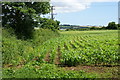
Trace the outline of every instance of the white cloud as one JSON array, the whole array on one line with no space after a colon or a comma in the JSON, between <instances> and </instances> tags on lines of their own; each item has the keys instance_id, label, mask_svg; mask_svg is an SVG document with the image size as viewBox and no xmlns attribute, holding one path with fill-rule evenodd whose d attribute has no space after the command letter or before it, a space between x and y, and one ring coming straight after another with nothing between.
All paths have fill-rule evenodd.
<instances>
[{"instance_id":1,"label":"white cloud","mask_svg":"<svg viewBox=\"0 0 120 80\"><path fill-rule=\"evenodd\" d=\"M85 9L90 7L91 3L96 2L117 2L120 0L51 0L51 3L54 7L55 5L55 13L60 13L71 12L75 12L83 10L85 10Z\"/></svg>"},{"instance_id":2,"label":"white cloud","mask_svg":"<svg viewBox=\"0 0 120 80\"><path fill-rule=\"evenodd\" d=\"M120 0L89 0L89 2L118 2Z\"/></svg>"}]
</instances>

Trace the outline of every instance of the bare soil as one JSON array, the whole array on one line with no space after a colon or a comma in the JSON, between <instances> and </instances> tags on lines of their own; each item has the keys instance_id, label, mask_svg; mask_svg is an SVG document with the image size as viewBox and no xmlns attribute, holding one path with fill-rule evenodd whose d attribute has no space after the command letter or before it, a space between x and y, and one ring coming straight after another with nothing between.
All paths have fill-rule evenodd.
<instances>
[{"instance_id":1,"label":"bare soil","mask_svg":"<svg viewBox=\"0 0 120 80\"><path fill-rule=\"evenodd\" d=\"M61 53L60 50L60 46L58 46L57 53L57 55L56 55L54 63L58 65L62 64L60 62Z\"/></svg>"},{"instance_id":2,"label":"bare soil","mask_svg":"<svg viewBox=\"0 0 120 80\"><path fill-rule=\"evenodd\" d=\"M75 67L66 67L68 66L62 67L65 71L66 70L78 71L82 70L88 73L97 73L101 75L103 77L110 76L111 74L111 78L118 78L118 77L120 74L119 70L120 66L118 67L119 66L115 67L109 67L95 66L81 66L79 65Z\"/></svg>"},{"instance_id":3,"label":"bare soil","mask_svg":"<svg viewBox=\"0 0 120 80\"><path fill-rule=\"evenodd\" d=\"M45 56L44 61L49 62L50 62L50 53L47 53Z\"/></svg>"}]
</instances>

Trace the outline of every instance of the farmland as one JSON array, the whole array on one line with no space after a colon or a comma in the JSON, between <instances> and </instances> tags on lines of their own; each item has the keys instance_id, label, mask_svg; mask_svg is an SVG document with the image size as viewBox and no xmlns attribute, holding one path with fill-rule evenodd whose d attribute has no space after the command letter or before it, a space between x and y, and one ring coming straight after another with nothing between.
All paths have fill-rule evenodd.
<instances>
[{"instance_id":1,"label":"farmland","mask_svg":"<svg viewBox=\"0 0 120 80\"><path fill-rule=\"evenodd\" d=\"M4 68L4 73L3 71L4 77L16 77L20 78L20 76L23 77L30 77L41 78L99 78L103 77L108 78L115 78L119 75L117 74L118 70L117 67L119 66L118 61L119 56L118 55L119 42L118 41L118 31L116 30L100 30L96 31L59 31L60 35L59 37L53 38L50 39L42 43L43 44L34 49L35 54L36 53L32 60L18 68L14 67L10 68L11 67ZM97 71L100 69L104 71L106 72L104 74L104 72L100 75ZM90 67L90 69L88 70L84 67ZM25 69L26 75L24 72ZM30 73L29 75L26 73ZM48 77L46 76L44 75L48 75ZM93 69L93 70L89 70L91 69ZM96 72L94 70L96 69Z\"/></svg>"},{"instance_id":2,"label":"farmland","mask_svg":"<svg viewBox=\"0 0 120 80\"><path fill-rule=\"evenodd\" d=\"M118 42L117 40L118 36L116 31L107 31L100 32L95 31L93 32L85 32L81 33L77 32L69 32L67 33L61 32L61 37L54 39L49 40L45 42L41 47L40 45L40 56L42 57L39 59L43 60L45 59L41 59L44 58L46 54L51 56L50 57L49 61L50 63L54 63L55 57L60 57L58 54L61 55L60 61L63 64L70 66L74 66L78 64L87 65L92 65L90 64L99 65L117 65L118 55L117 53L118 49ZM76 33L78 34L75 34ZM50 54L47 54L48 53Z\"/></svg>"},{"instance_id":3,"label":"farmland","mask_svg":"<svg viewBox=\"0 0 120 80\"><path fill-rule=\"evenodd\" d=\"M75 9L75 5L77 1L75 0L75 3L66 5L66 1L60 5L56 4L56 0L55 3L56 5L52 4L51 0L47 1L38 1L40 2L32 1L32 2L27 0L27 2L14 2L8 1L10 2L3 1L1 4L2 13L1 14L2 20L0 20L2 24L0 28L2 30L0 38L1 40L1 45L0 49L2 53L0 60L2 69L0 71L2 80L12 78L12 80L16 79L28 78L42 79L44 80L44 78L49 80L50 78L54 79L58 78L64 80L64 78L76 78L76 79L81 78L106 78L117 79L120 74L119 67L120 67L119 60L120 44L118 40L119 38L118 31L120 28L120 24L114 22L110 22L106 26L106 20L101 19L107 17L101 13L103 9L93 9L99 11L96 16L94 15L96 11L92 11L88 9L87 14L85 9L85 15L84 12L78 14L74 14L74 13L83 9L78 7L79 6L86 6L86 4L81 3L77 3L77 7ZM59 9L63 12L69 12L73 11L72 15L64 15L60 14L55 17L53 13L57 11ZM110 7L111 12L107 10L107 14L111 19L111 17L116 18L112 12L117 12L112 10ZM53 9L58 6L60 6L60 8L57 8L55 10ZM94 25L101 25L100 28ZM94 1L92 1L91 3L92 6ZM90 14L89 16L89 11L91 11ZM67 10L68 11L64 11L64 9ZM92 25L94 26L89 26L87 25ZM81 26L86 25L88 26ZM72 2L72 0L69 1ZM99 17L99 19L96 18ZM105 10L104 13L105 15ZM112 20L107 20L110 21Z\"/></svg>"}]
</instances>

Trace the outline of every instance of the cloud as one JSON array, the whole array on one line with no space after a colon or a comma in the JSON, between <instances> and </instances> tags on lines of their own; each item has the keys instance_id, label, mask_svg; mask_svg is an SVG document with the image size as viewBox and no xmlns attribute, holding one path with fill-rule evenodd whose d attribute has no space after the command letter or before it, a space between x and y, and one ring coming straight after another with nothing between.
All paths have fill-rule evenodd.
<instances>
[{"instance_id":1,"label":"cloud","mask_svg":"<svg viewBox=\"0 0 120 80\"><path fill-rule=\"evenodd\" d=\"M91 3L96 2L117 2L120 0L51 0L51 3L54 7L55 5L55 13L64 13L75 12L84 10L90 7Z\"/></svg>"}]
</instances>

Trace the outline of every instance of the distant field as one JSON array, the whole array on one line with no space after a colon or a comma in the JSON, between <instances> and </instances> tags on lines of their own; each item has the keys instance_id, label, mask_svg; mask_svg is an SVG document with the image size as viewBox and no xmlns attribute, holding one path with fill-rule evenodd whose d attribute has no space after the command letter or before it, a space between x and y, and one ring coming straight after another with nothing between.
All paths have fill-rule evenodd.
<instances>
[{"instance_id":1,"label":"distant field","mask_svg":"<svg viewBox=\"0 0 120 80\"><path fill-rule=\"evenodd\" d=\"M118 33L118 30L92 30L90 31L62 31L59 33L64 34L81 34L88 33L86 34L93 33L102 33L100 34L109 33Z\"/></svg>"}]
</instances>

